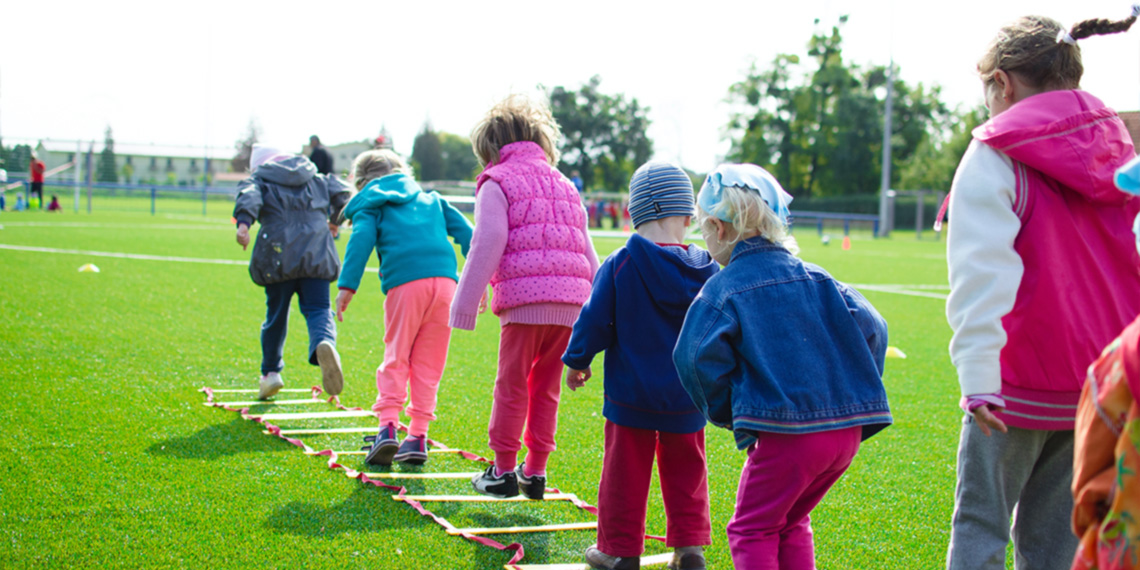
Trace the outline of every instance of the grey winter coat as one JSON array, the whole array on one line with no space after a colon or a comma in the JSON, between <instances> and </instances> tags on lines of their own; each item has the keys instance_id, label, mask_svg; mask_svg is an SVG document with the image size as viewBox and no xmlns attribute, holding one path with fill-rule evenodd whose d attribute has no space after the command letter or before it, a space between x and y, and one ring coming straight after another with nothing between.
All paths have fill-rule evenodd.
<instances>
[{"instance_id":1,"label":"grey winter coat","mask_svg":"<svg viewBox=\"0 0 1140 570\"><path fill-rule=\"evenodd\" d=\"M337 219L350 197L349 187L336 178L318 174L312 162L303 155L265 164L255 168L250 177L240 183L233 216L239 224L244 223L250 226L255 219L260 222L249 268L251 279L261 286L302 278L314 278L332 281L338 278L340 262L328 224L329 220Z\"/></svg>"}]
</instances>

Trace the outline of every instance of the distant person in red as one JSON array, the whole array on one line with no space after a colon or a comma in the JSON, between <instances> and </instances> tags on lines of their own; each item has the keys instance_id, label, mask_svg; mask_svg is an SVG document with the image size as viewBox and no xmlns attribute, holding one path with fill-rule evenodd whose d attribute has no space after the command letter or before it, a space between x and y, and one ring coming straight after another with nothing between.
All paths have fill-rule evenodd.
<instances>
[{"instance_id":1,"label":"distant person in red","mask_svg":"<svg viewBox=\"0 0 1140 570\"><path fill-rule=\"evenodd\" d=\"M50 204L47 208L49 212L62 212L62 208L58 200L58 196L54 195L53 194Z\"/></svg>"},{"instance_id":2,"label":"distant person in red","mask_svg":"<svg viewBox=\"0 0 1140 570\"><path fill-rule=\"evenodd\" d=\"M45 166L44 162L38 159L34 152L30 157L29 170L31 178L31 190L28 198L30 203L31 194L37 195L39 207L43 209L43 189Z\"/></svg>"}]
</instances>

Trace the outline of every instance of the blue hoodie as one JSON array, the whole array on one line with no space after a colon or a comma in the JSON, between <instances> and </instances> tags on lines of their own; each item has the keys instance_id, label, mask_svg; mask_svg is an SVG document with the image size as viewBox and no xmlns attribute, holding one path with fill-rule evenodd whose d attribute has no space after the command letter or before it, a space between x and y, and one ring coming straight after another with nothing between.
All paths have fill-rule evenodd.
<instances>
[{"instance_id":1,"label":"blue hoodie","mask_svg":"<svg viewBox=\"0 0 1140 570\"><path fill-rule=\"evenodd\" d=\"M618 249L602 263L596 276L590 298L583 307L562 360L569 367L580 370L589 367L597 352L605 351L605 399L603 414L609 420L621 426L676 433L691 433L704 429L705 419L682 386L671 357L687 311L705 282L720 269L706 251L692 244L682 256L680 247L662 247L634 233L623 248Z\"/></svg>"},{"instance_id":2,"label":"blue hoodie","mask_svg":"<svg viewBox=\"0 0 1140 570\"><path fill-rule=\"evenodd\" d=\"M443 277L458 281L457 262L454 249L447 239L450 235L466 257L472 236L472 225L462 214L433 191L426 192L407 174L391 174L371 181L346 205L344 215L353 222L353 230L347 246L338 287L356 291L373 248L381 260L380 274L382 291L386 294L390 289L419 279Z\"/></svg>"}]
</instances>

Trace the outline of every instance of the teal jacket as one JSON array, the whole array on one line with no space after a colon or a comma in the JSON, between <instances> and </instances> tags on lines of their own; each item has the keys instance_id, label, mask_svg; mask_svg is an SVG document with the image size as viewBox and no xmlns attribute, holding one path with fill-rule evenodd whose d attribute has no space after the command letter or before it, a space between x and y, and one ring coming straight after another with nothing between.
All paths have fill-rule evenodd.
<instances>
[{"instance_id":1,"label":"teal jacket","mask_svg":"<svg viewBox=\"0 0 1140 570\"><path fill-rule=\"evenodd\" d=\"M435 191L423 191L411 177L405 174L391 174L371 181L345 206L344 217L352 220L353 230L346 249L343 266L338 283L339 288L356 291L373 248L381 259L380 274L382 291L386 294L390 289L419 279L443 277L458 281L457 264L454 248L447 240L450 235L466 257L472 236L472 224Z\"/></svg>"}]
</instances>

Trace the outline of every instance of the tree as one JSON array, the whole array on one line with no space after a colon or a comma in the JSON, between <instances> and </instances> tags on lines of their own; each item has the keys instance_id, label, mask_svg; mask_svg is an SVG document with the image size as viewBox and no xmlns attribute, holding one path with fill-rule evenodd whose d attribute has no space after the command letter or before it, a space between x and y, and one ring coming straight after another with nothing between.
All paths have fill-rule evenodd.
<instances>
[{"instance_id":1,"label":"tree","mask_svg":"<svg viewBox=\"0 0 1140 570\"><path fill-rule=\"evenodd\" d=\"M262 129L255 118L251 118L247 126L246 131L242 138L235 142L236 154L231 161L232 168L233 172L244 172L249 171L253 145L258 142Z\"/></svg>"},{"instance_id":2,"label":"tree","mask_svg":"<svg viewBox=\"0 0 1140 570\"><path fill-rule=\"evenodd\" d=\"M883 116L888 75L885 66L866 69L843 61L841 28L846 16L827 33L815 32L808 43L806 61L793 54L779 54L765 71L753 65L744 79L729 88L729 102L734 105L727 131L732 144L728 159L741 162L750 162L769 168L791 194L798 196L859 194L878 192L881 166ZM939 99L939 88L926 89L920 84L913 88L896 77L892 85L895 95L892 118L892 178L897 181L901 168L909 163L919 145L944 125L949 113ZM812 69L802 73L802 66L810 64Z\"/></svg>"},{"instance_id":3,"label":"tree","mask_svg":"<svg viewBox=\"0 0 1140 570\"><path fill-rule=\"evenodd\" d=\"M430 122L425 122L421 131L415 138L413 142L412 159L418 180L429 181L443 179L444 167L444 161L440 139L438 135L432 128Z\"/></svg>"},{"instance_id":4,"label":"tree","mask_svg":"<svg viewBox=\"0 0 1140 570\"><path fill-rule=\"evenodd\" d=\"M905 165L899 174L898 187L902 189L915 190L923 189L949 191L955 171L972 139L972 130L987 120L988 112L982 105L965 111L959 110L951 114L951 119L943 136L928 137L916 149L913 159Z\"/></svg>"},{"instance_id":5,"label":"tree","mask_svg":"<svg viewBox=\"0 0 1140 570\"><path fill-rule=\"evenodd\" d=\"M103 183L114 183L118 182L118 170L116 166L112 129L108 126L105 131L104 147L100 154L98 163L96 169L96 181Z\"/></svg>"},{"instance_id":6,"label":"tree","mask_svg":"<svg viewBox=\"0 0 1140 570\"><path fill-rule=\"evenodd\" d=\"M442 176L443 180L474 180L480 168L478 160L474 154L470 140L463 136L441 131L438 135L441 148L444 167Z\"/></svg>"},{"instance_id":7,"label":"tree","mask_svg":"<svg viewBox=\"0 0 1140 570\"><path fill-rule=\"evenodd\" d=\"M650 122L647 115L649 109L640 105L635 97L627 100L624 94L608 95L599 91L600 77L594 76L576 92L559 86L548 91L553 115L561 127L563 138L561 146L562 157L559 167L562 172L568 175L577 170L587 188L597 185L608 191L619 191L627 188L630 177L636 168L648 160L652 154L653 144L647 133Z\"/></svg>"},{"instance_id":8,"label":"tree","mask_svg":"<svg viewBox=\"0 0 1140 570\"><path fill-rule=\"evenodd\" d=\"M9 164L6 169L12 172L27 172L29 168L30 159L32 151L31 147L25 144L20 144L14 146L9 152L8 156Z\"/></svg>"}]
</instances>

